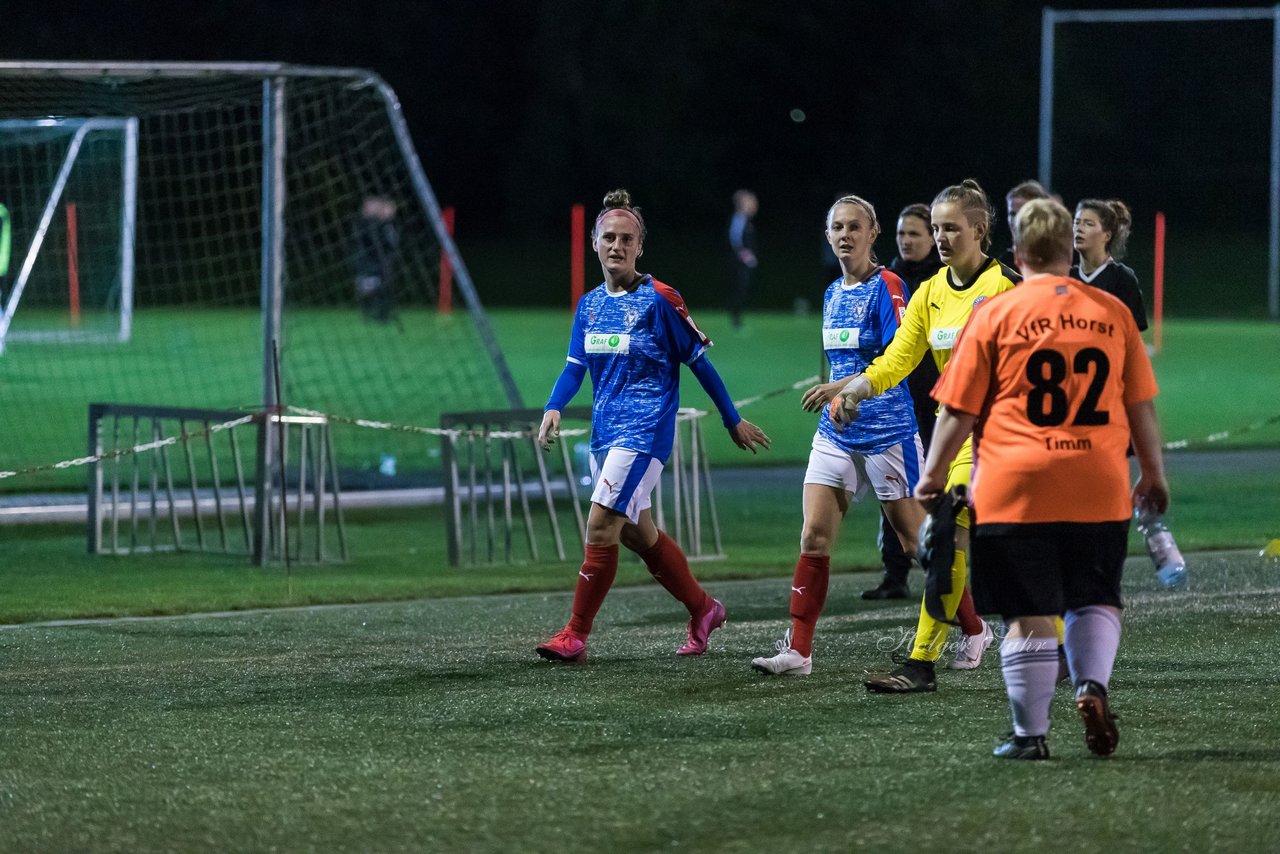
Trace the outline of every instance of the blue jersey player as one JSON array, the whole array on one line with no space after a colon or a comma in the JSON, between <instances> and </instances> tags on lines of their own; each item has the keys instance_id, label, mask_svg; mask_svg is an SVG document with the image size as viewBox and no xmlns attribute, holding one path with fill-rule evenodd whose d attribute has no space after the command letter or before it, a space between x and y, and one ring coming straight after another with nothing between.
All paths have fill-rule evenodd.
<instances>
[{"instance_id":1,"label":"blue jersey player","mask_svg":"<svg viewBox=\"0 0 1280 854\"><path fill-rule=\"evenodd\" d=\"M589 370L593 389L591 466L594 488L587 524L584 561L579 573L570 620L566 627L536 649L540 656L551 661L580 662L586 659L586 642L595 617L617 573L619 543L640 555L654 578L689 610L687 642L676 651L682 656L705 653L710 633L726 621L724 605L705 593L691 573L683 551L651 518L651 496L673 444L679 399L680 365L687 364L714 402L734 442L745 451L769 446L769 438L755 425L741 418L705 351L712 343L694 324L678 291L636 270L645 234L644 220L625 189L609 192L591 234L606 281L582 298L576 310L566 365L550 396L537 439L547 449L559 434L560 412L574 396Z\"/></svg>"},{"instance_id":2,"label":"blue jersey player","mask_svg":"<svg viewBox=\"0 0 1280 854\"><path fill-rule=\"evenodd\" d=\"M844 196L828 210L825 234L844 274L829 286L824 297L822 338L831 369L831 382L809 388L801 399L805 410L821 412L804 481L801 550L794 573L790 601L791 627L777 644L777 655L753 659L754 669L776 675L808 675L812 668L813 633L826 598L831 554L840 524L851 502L874 488L885 515L909 556L916 552L916 534L925 512L911 494L924 461L911 398L903 383L876 397L874 409L863 402L859 418L842 429L833 422L828 405L851 377L860 373L892 340L906 306L906 290L900 278L877 264L871 249L880 230L873 205L858 196Z\"/></svg>"}]
</instances>

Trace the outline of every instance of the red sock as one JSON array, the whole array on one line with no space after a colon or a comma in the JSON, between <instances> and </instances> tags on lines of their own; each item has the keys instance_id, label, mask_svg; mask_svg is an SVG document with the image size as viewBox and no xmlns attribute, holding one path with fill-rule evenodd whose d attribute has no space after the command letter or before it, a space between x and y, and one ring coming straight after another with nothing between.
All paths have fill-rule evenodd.
<instances>
[{"instance_id":1,"label":"red sock","mask_svg":"<svg viewBox=\"0 0 1280 854\"><path fill-rule=\"evenodd\" d=\"M572 608L572 616L566 628L584 639L589 635L594 619L604 600L617 574L619 545L604 546L585 544L585 560L580 570Z\"/></svg>"},{"instance_id":2,"label":"red sock","mask_svg":"<svg viewBox=\"0 0 1280 854\"><path fill-rule=\"evenodd\" d=\"M639 554L654 579L686 607L691 615L701 614L710 600L689 569L687 558L677 543L660 529L657 541L650 548Z\"/></svg>"},{"instance_id":3,"label":"red sock","mask_svg":"<svg viewBox=\"0 0 1280 854\"><path fill-rule=\"evenodd\" d=\"M964 635L971 636L981 634L983 630L983 623L976 611L970 591L966 586L957 609L957 616Z\"/></svg>"},{"instance_id":4,"label":"red sock","mask_svg":"<svg viewBox=\"0 0 1280 854\"><path fill-rule=\"evenodd\" d=\"M812 650L812 640L817 620L823 609L828 588L830 559L828 555L801 554L794 571L790 604L792 623L791 647L802 655L810 657Z\"/></svg>"}]
</instances>

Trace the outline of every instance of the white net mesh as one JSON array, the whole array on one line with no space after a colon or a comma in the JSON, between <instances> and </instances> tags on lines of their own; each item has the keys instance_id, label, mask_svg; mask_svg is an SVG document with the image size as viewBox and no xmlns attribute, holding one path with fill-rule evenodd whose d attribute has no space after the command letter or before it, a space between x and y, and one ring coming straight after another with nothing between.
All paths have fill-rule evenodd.
<instances>
[{"instance_id":1,"label":"white net mesh","mask_svg":"<svg viewBox=\"0 0 1280 854\"><path fill-rule=\"evenodd\" d=\"M8 401L0 410L4 468L40 465L82 452L86 404L104 401L229 408L263 404L264 341L261 287L265 78L283 79L285 127L284 304L281 340L284 402L337 414L414 424L435 424L441 411L489 406L504 372L482 317L462 304L451 315L438 312L442 252L430 208L436 201L397 137L398 106L376 76L348 71L273 69L271 74L189 69L139 70L30 69L0 66L0 120L13 130L0 130L0 198L11 218L11 260L0 282L8 299L28 255L77 121L102 117L137 121L136 233L133 237L132 334L56 346L14 334L0 356L0 382ZM102 131L83 147L31 266L28 288L11 315L13 332L71 328L69 279L79 276L79 323L118 329L128 307L122 302L122 209L128 196L122 181L122 133ZM334 437L350 483L391 467L400 476L433 468L426 442L409 436L350 431ZM54 116L68 118L36 145L31 140L33 121ZM70 250L67 204L75 204L75 249ZM53 475L57 483L78 483L75 474ZM0 488L31 489L14 478Z\"/></svg>"}]
</instances>

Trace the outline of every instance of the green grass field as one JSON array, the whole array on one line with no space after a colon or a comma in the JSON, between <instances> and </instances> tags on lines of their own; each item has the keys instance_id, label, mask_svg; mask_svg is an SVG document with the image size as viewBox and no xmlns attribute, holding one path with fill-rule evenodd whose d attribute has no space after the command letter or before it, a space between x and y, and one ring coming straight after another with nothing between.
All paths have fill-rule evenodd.
<instances>
[{"instance_id":1,"label":"green grass field","mask_svg":"<svg viewBox=\"0 0 1280 854\"><path fill-rule=\"evenodd\" d=\"M127 345L13 345L0 359L0 384L25 404L0 408L0 431L8 438L1 458L6 469L49 464L84 455L86 406L93 401L210 407L249 407L260 401L259 321L255 312L152 310L136 314L134 339ZM403 330L365 323L345 309L295 310L287 330L284 370L287 403L341 415L432 427L443 410L503 408L502 394L476 350L467 319L406 311ZM1218 447L1280 447L1280 418L1259 430L1241 432L1242 427L1280 415L1280 331L1274 322L1179 319L1166 324L1164 349L1154 360L1163 391L1157 403L1167 439L1199 440L1224 431L1230 434ZM698 311L694 314L717 342L710 355L737 400L779 389L821 370L817 317L762 313L749 317L746 334L732 334L723 313ZM521 309L491 311L491 321L527 406L541 407L564 362L570 318L566 311ZM335 432L341 465L349 480L376 485L378 464L384 453L400 458L402 471L435 474L439 452L436 438L341 427ZM804 463L815 419L799 409L797 391L763 401L744 411L775 439L774 450L757 462L765 464ZM0 481L1 491L20 492L51 488L83 488L84 470L72 469ZM743 464L743 457L710 420L708 449L713 464ZM683 403L707 409L711 405L691 376L683 379ZM589 387L576 398L579 405L589 404Z\"/></svg>"},{"instance_id":2,"label":"green grass field","mask_svg":"<svg viewBox=\"0 0 1280 854\"><path fill-rule=\"evenodd\" d=\"M1280 827L1280 691L1274 677L1274 649L1280 640L1277 569L1245 556L1202 557L1197 590L1179 596L1159 591L1145 563L1138 562L1125 583L1129 609L1112 691L1123 734L1117 756L1101 761L1087 753L1065 689L1055 699L1049 763L996 761L987 754L1008 727L1007 707L994 655L976 672L942 672L936 695L893 697L866 694L860 683L864 669L883 665L915 615L911 606L865 604L855 597L870 575L837 575L818 636L813 677L770 679L751 672L748 659L771 649L786 616L785 579L709 584L728 605L731 618L704 658L684 661L671 653L683 637L683 612L655 586L614 592L600 615L587 666L557 666L536 660L531 647L561 624L570 598L557 592L62 627L36 626L0 631L0 851L324 850L329 851L683 851L1024 850L1045 845L1079 850L1273 850Z\"/></svg>"},{"instance_id":3,"label":"green grass field","mask_svg":"<svg viewBox=\"0 0 1280 854\"><path fill-rule=\"evenodd\" d=\"M855 594L873 581L875 508L857 506L844 524L813 678L767 681L746 666L781 634L800 523L799 472L813 428L790 392L745 410L776 440L773 451L756 459L736 451L714 426L706 433L714 462L746 467L747 476L722 471L717 496L728 559L695 564L695 572L729 605L731 620L703 659L688 662L670 654L683 637L684 618L633 557L624 559L585 667L556 668L536 659L531 646L563 624L577 562L448 569L439 508L350 512L351 560L348 564L254 568L235 558L190 553L108 558L87 555L79 526L7 526L0 576L0 625L0 657L0 851L130 850L787 851L922 848L1017 850L1065 841L1078 848L1272 850L1280 828L1280 736L1272 651L1279 640L1280 566L1255 556L1264 542L1280 535L1280 425L1233 433L1215 454L1170 452L1174 531L1190 559L1189 592L1160 592L1145 557L1133 560L1125 583L1130 612L1113 687L1124 739L1113 761L1088 756L1065 693L1056 699L1049 764L1000 763L986 755L1009 725L995 658L974 674L943 674L937 696L871 697L860 687L863 670L881 665L914 624L914 607L863 603ZM1198 439L1276 416L1280 339L1272 324L1225 321L1170 322L1157 365L1166 438ZM773 390L819 370L814 319L759 314L743 336L721 335L712 356L737 398ZM5 408L6 425L36 437L58 458L82 454L83 409L71 377L115 350L82 351L78 368L41 383L0 358L5 380L39 405ZM562 364L568 312L501 311L492 318L527 402L539 404ZM391 451L430 462L434 439L348 439L346 465L359 470L364 454ZM396 353L406 361L394 389L423 383L414 342L436 322L423 316ZM388 391L367 377L327 409L354 416ZM210 612L235 614L63 626L39 621ZM230 319L205 329L201 352L216 353L243 324ZM169 366L133 387L160 395L185 388ZM344 314L317 312L308 317L316 341ZM247 610L347 602L380 603L256 612ZM687 404L706 405L694 381L686 377ZM694 311L714 335L724 319ZM227 364L211 362L211 376L240 375ZM335 368L308 367L313 387ZM5 489L36 489L17 477ZM147 353L167 353L161 335Z\"/></svg>"}]
</instances>

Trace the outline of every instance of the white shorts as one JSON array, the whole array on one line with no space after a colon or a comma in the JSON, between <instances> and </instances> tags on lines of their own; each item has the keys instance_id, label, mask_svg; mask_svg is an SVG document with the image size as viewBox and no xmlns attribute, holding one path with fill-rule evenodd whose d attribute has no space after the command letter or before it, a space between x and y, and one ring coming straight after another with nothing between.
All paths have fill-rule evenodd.
<instances>
[{"instance_id":1,"label":"white shorts","mask_svg":"<svg viewBox=\"0 0 1280 854\"><path fill-rule=\"evenodd\" d=\"M594 485L591 501L624 514L633 524L638 522L641 511L651 507L651 494L658 482L663 468L663 463L650 455L623 448L610 448L605 451L591 456L591 474Z\"/></svg>"},{"instance_id":2,"label":"white shorts","mask_svg":"<svg viewBox=\"0 0 1280 854\"><path fill-rule=\"evenodd\" d=\"M804 480L805 484L814 483L843 489L851 494L855 501L860 500L870 486L880 501L888 501L910 497L923 467L924 458L921 440L917 432L910 442L902 442L878 454L853 453L844 450L819 433L815 435Z\"/></svg>"}]
</instances>

